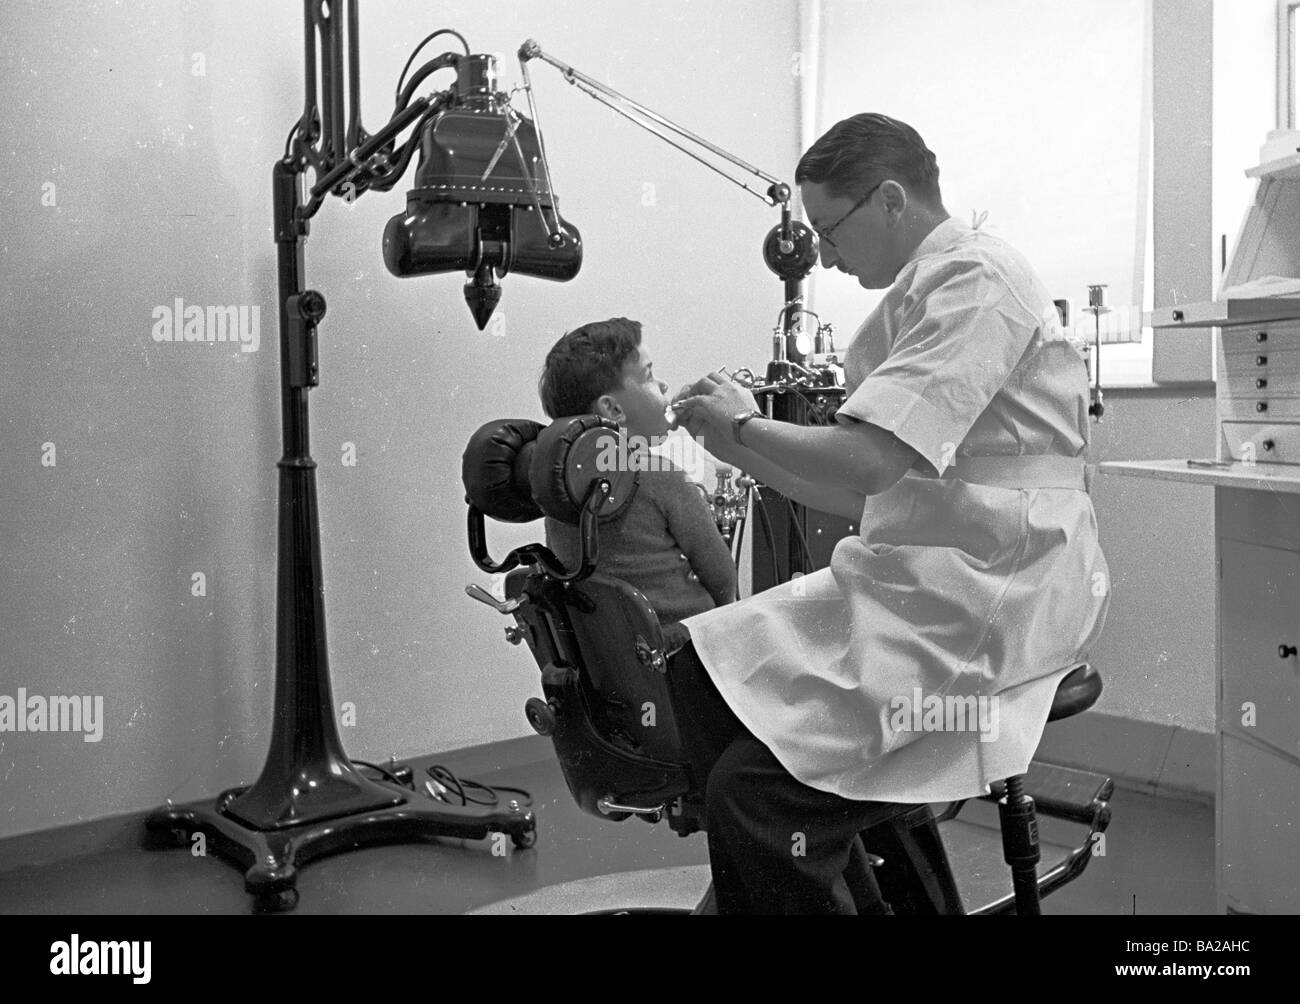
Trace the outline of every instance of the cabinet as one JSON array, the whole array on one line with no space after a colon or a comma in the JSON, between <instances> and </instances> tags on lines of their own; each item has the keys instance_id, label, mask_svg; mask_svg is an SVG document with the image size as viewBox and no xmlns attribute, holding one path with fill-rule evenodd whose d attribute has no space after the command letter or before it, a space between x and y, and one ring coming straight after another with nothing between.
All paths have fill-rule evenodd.
<instances>
[{"instance_id":1,"label":"cabinet","mask_svg":"<svg viewBox=\"0 0 1300 1004\"><path fill-rule=\"evenodd\" d=\"M1218 768L1216 826L1220 910L1249 913L1300 913L1300 676L1296 651L1300 643L1300 495L1282 496L1291 504L1258 492L1220 488L1216 504L1218 587L1218 682L1217 741Z\"/></svg>"},{"instance_id":2,"label":"cabinet","mask_svg":"<svg viewBox=\"0 0 1300 1004\"><path fill-rule=\"evenodd\" d=\"M1217 652L1216 657L1216 884L1220 912L1300 914L1300 615L1300 297L1253 295L1263 288L1300 290L1300 156L1293 155L1246 172L1260 180L1253 206L1249 208L1216 302L1165 307L1152 313L1152 326L1163 328L1216 328L1218 446L1215 460L1184 459L1101 463L1099 472L1202 484L1215 490Z\"/></svg>"}]
</instances>

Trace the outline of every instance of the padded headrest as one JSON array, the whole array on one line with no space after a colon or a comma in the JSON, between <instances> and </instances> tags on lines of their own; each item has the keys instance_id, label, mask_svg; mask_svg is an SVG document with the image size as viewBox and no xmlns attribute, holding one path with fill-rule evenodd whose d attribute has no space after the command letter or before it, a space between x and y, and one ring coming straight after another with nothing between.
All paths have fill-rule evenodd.
<instances>
[{"instance_id":1,"label":"padded headrest","mask_svg":"<svg viewBox=\"0 0 1300 1004\"><path fill-rule=\"evenodd\" d=\"M489 422L480 427L471 438L462 457L462 479L466 494L466 502L491 517L503 522L520 523L530 522L541 517L542 513L532 496L529 474L538 436L544 427L539 423L525 418Z\"/></svg>"},{"instance_id":2,"label":"padded headrest","mask_svg":"<svg viewBox=\"0 0 1300 1004\"><path fill-rule=\"evenodd\" d=\"M534 499L546 515L570 525L579 524L583 504L592 483L599 478L609 479L611 492L596 513L600 523L613 518L631 502L639 485L639 474L623 461L627 456L626 443L622 441L623 432L617 424L594 414L556 420L539 434L531 468L531 480Z\"/></svg>"},{"instance_id":3,"label":"padded headrest","mask_svg":"<svg viewBox=\"0 0 1300 1004\"><path fill-rule=\"evenodd\" d=\"M626 455L626 446L619 441L623 431L614 423L595 414L557 419L547 427L528 419L495 420L482 425L472 436L462 457L462 477L467 503L500 522L529 523L544 514L571 525L577 525L589 487L598 476L609 479L612 491L596 515L602 523L618 514L634 498L639 482L638 473L620 462Z\"/></svg>"}]
</instances>

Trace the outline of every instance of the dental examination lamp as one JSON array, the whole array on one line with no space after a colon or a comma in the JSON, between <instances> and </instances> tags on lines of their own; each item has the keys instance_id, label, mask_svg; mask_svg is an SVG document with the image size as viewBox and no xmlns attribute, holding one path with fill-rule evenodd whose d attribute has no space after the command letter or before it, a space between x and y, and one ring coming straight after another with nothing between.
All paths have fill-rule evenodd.
<instances>
[{"instance_id":1,"label":"dental examination lamp","mask_svg":"<svg viewBox=\"0 0 1300 1004\"><path fill-rule=\"evenodd\" d=\"M768 382L776 388L799 383L834 384L832 374L813 372L823 364L815 357L825 351L829 326L818 326L815 338L805 334L802 283L819 260L815 233L807 225L792 218L790 186L542 50L538 42L529 39L518 50L522 79L531 97L531 83L527 63L536 59L555 67L570 84L768 204L780 207L781 222L766 235L761 252L768 268L782 280L784 291L783 305L773 335L773 356L768 369ZM747 182L746 176L757 178L768 186L762 192Z\"/></svg>"},{"instance_id":2,"label":"dental examination lamp","mask_svg":"<svg viewBox=\"0 0 1300 1004\"><path fill-rule=\"evenodd\" d=\"M321 293L304 288L304 247L310 221L330 194L351 201L368 191L389 191L400 181L417 150L421 157L405 211L391 218L382 242L385 265L397 277L465 271L465 298L481 331L501 296L498 280L511 272L565 282L581 269L581 234L561 216L534 122L512 109L507 96L497 93L495 57L472 53L460 34L443 28L419 44L398 81L392 118L373 136L360 125L358 0L304 0L306 103L272 172L274 239L277 245L283 447L279 468L275 701L270 749L257 782L225 791L214 800L158 809L145 821L150 844L192 846L197 833L218 853L245 868L245 888L267 910L289 909L297 902L296 868L315 858L363 846L445 836L480 840L493 832L508 833L519 847L535 842L536 817L522 805L444 804L413 790L410 768L393 762L381 783L362 774L342 750L329 678L315 464L309 453L308 392L320 382L316 330L327 309ZM439 35L455 35L466 52L440 54L404 77L421 48ZM414 92L433 72L455 70L454 85L418 98ZM303 176L309 167L315 177L304 202Z\"/></svg>"}]
</instances>

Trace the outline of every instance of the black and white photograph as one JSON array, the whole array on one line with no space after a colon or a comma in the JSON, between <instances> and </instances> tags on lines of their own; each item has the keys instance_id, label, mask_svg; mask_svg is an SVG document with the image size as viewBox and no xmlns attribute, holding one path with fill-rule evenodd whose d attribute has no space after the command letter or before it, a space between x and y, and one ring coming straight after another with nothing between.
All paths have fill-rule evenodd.
<instances>
[{"instance_id":1,"label":"black and white photograph","mask_svg":"<svg viewBox=\"0 0 1300 1004\"><path fill-rule=\"evenodd\" d=\"M22 969L168 986L193 918L329 916L340 938L367 937L349 918L401 918L375 947L426 916L1069 916L1018 936L1032 974L1061 977L1064 937L1098 976L1250 977L1270 923L1223 918L1300 915L1300 1L1290 0L6 0L0 10L0 208L0 922L28 935ZM943 934L991 962L1014 942L971 919ZM882 918L868 936L877 951L923 936ZM219 920L216 930L264 943L263 922Z\"/></svg>"}]
</instances>

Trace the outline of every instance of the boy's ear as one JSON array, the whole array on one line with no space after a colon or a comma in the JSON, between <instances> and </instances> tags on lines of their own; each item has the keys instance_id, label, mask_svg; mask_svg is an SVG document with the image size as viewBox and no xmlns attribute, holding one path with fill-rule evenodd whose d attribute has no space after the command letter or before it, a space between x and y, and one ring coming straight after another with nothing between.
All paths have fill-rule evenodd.
<instances>
[{"instance_id":1,"label":"boy's ear","mask_svg":"<svg viewBox=\"0 0 1300 1004\"><path fill-rule=\"evenodd\" d=\"M592 413L597 414L611 421L618 422L622 416L621 406L610 395L601 395L592 406Z\"/></svg>"}]
</instances>

